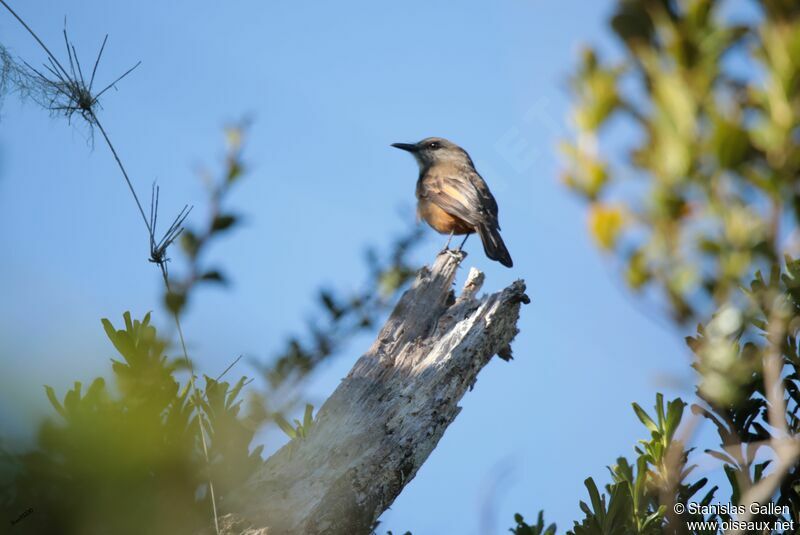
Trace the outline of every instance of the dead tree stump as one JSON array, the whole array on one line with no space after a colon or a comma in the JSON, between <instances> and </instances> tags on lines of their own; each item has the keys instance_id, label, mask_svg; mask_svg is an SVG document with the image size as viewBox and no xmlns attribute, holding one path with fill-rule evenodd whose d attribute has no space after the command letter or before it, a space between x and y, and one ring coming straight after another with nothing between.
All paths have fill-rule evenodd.
<instances>
[{"instance_id":1,"label":"dead tree stump","mask_svg":"<svg viewBox=\"0 0 800 535\"><path fill-rule=\"evenodd\" d=\"M455 297L452 287L456 271L465 255L453 252L438 255L432 269L422 268L411 288L405 292L368 351L363 355L318 412L313 426L305 439L295 439L273 455L223 507L229 513L221 519L221 531L226 534L369 534L377 518L387 509L431 453L460 410L458 402L476 381L477 375L495 354L507 359L511 357L510 343L517 333L520 304L529 302L523 281L518 280L500 292L477 298L485 276L473 268L460 296Z\"/></svg>"}]
</instances>

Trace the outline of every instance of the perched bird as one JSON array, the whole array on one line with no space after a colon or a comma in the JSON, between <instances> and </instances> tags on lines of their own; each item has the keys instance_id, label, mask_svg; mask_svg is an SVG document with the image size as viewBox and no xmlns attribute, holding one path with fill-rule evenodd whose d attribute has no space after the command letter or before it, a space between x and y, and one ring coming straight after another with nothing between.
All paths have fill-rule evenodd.
<instances>
[{"instance_id":1,"label":"perched bird","mask_svg":"<svg viewBox=\"0 0 800 535\"><path fill-rule=\"evenodd\" d=\"M487 257L509 267L513 265L512 259L499 233L498 206L486 183L476 170L468 152L444 138L430 137L416 143L393 143L393 147L410 152L415 158L419 166L420 172L416 187L416 196L418 200L417 215L438 232L450 235L444 250L448 250L453 235L466 235L458 249L460 251L470 234L476 232L480 236Z\"/></svg>"}]
</instances>

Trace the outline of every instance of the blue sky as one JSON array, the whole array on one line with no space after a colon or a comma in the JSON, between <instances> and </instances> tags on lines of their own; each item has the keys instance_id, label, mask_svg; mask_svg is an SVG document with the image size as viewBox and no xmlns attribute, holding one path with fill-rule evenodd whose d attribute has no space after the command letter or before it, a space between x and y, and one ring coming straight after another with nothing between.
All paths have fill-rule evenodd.
<instances>
[{"instance_id":1,"label":"blue sky","mask_svg":"<svg viewBox=\"0 0 800 535\"><path fill-rule=\"evenodd\" d=\"M688 354L678 334L647 318L619 281L612 264L594 249L586 230L586 208L559 183L558 139L568 135L566 82L581 43L592 42L615 51L605 23L612 2L587 0L482 2L327 3L174 1L124 3L85 0L16 2L18 11L57 50L65 15L81 57L93 58L105 33L111 34L99 76L105 82L140 59L143 65L103 99L102 118L142 195L157 178L165 214L187 203L198 204L191 218L202 218L203 189L194 170L203 164L215 170L222 154L222 126L246 114L255 118L245 154L251 171L228 201L248 223L213 249L209 258L225 267L234 284L228 291L209 289L198 293L184 325L192 354L201 371L217 374L239 353L265 358L279 349L286 334L301 327L311 310L315 289L324 284L344 290L357 288L364 276L363 251L368 244L387 244L411 222L416 168L411 158L388 145L434 135L446 137L467 148L498 200L504 237L516 263L512 271L484 258L477 241L468 242L468 261L487 273L486 291L498 290L518 277L527 281L532 303L523 310L513 363L491 362L462 403L464 409L427 462L382 519L382 529L423 534L504 532L516 511L532 518L540 508L563 529L578 517L586 476L607 482L606 466L631 450L644 431L629 408L632 400L650 408L656 390L687 396L691 390ZM25 435L46 408L42 383L64 390L72 381L108 373L111 350L98 319L159 309L160 279L147 258L147 242L138 216L110 155L98 141L93 150L85 130L11 97L4 102L0 122L0 291L0 434ZM371 340L359 336L337 360L318 371L309 388L309 399L319 406ZM10 16L0 14L1 41L21 56L39 62L43 56ZM431 230L417 260L430 263L444 241ZM284 439L279 433L266 433L272 450Z\"/></svg>"}]
</instances>

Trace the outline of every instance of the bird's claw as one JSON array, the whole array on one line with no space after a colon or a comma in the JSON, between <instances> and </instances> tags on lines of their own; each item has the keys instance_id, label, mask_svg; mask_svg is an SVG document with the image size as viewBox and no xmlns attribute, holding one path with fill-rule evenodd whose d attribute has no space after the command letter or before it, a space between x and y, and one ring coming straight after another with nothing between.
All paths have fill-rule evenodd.
<instances>
[{"instance_id":1,"label":"bird's claw","mask_svg":"<svg viewBox=\"0 0 800 535\"><path fill-rule=\"evenodd\" d=\"M459 250L453 250L446 247L439 252L439 255L446 254L450 255L453 259L458 260L462 260L466 256L466 252Z\"/></svg>"}]
</instances>

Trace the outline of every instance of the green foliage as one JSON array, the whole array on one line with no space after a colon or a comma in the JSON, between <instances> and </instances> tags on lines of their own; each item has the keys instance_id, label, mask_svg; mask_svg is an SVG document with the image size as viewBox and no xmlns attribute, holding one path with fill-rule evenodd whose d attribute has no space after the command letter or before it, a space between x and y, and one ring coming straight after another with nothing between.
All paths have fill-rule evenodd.
<instances>
[{"instance_id":1,"label":"green foliage","mask_svg":"<svg viewBox=\"0 0 800 535\"><path fill-rule=\"evenodd\" d=\"M584 481L590 497L590 504L579 502L585 518L568 533L575 535L654 534L669 532L669 525L685 525L686 520L695 520L688 512L677 520L670 517L673 503L686 504L707 482L704 478L692 484L686 481L695 466L686 466L690 451L684 450L682 442L674 438L681 421L686 404L678 398L667 403L665 408L663 395L657 394L654 419L636 403L632 404L635 414L650 433L650 440L641 440L635 449L637 456L635 464L631 465L626 458L620 457L615 466L609 468L612 481L601 494L593 478ZM711 488L701 500L706 504L712 499L716 488ZM664 503L665 493L669 495L669 506Z\"/></svg>"},{"instance_id":2,"label":"green foliage","mask_svg":"<svg viewBox=\"0 0 800 535\"><path fill-rule=\"evenodd\" d=\"M44 389L59 418L42 423L35 450L14 456L15 474L8 494L3 495L3 508L7 518L15 518L30 507L34 512L24 519L24 533L192 533L212 523L207 484L209 477L214 481L218 502L241 483L261 463L260 448L249 452L256 424L241 415L239 396L246 380L242 378L235 385L205 377L205 389L193 398L188 387L176 378L183 361L166 356L167 345L150 323L150 315L135 321L125 312L123 329L117 329L106 319L102 324L119 357L111 360L116 388L109 388L103 378L94 379L86 389L79 381L61 398L51 386ZM199 437L199 418L203 419L209 433L209 464L205 462Z\"/></svg>"},{"instance_id":3,"label":"green foliage","mask_svg":"<svg viewBox=\"0 0 800 535\"><path fill-rule=\"evenodd\" d=\"M631 465L626 458L620 457L615 465L609 468L612 480L602 493L592 478L586 479L584 483L589 494L589 503L581 501L580 507L586 517L580 522L576 521L569 535L645 535L672 532L669 526L684 525L687 520L705 520L686 513L676 523L667 512L672 508L662 503L665 491L670 493L670 504L688 502L707 482L704 478L692 484L685 481L695 467L686 465L690 451L684 450L682 443L674 437L680 424L686 404L680 398L668 402L665 407L663 396L659 393L656 397L655 419L637 404L633 404L634 413L650 433L650 440L642 440L635 448L637 455L635 464ZM527 525L520 514L515 515L516 527L510 530L516 534L539 534L554 535L556 530L555 524L544 528L543 515L540 511L537 525L531 526ZM716 490L715 486L703 497L701 503L710 503Z\"/></svg>"},{"instance_id":4,"label":"green foliage","mask_svg":"<svg viewBox=\"0 0 800 535\"><path fill-rule=\"evenodd\" d=\"M516 522L516 526L508 530L515 535L555 535L556 531L556 524L551 524L545 527L544 516L543 512L539 511L536 524L530 525L525 522L523 516L518 513L514 515L514 521Z\"/></svg>"},{"instance_id":5,"label":"green foliage","mask_svg":"<svg viewBox=\"0 0 800 535\"><path fill-rule=\"evenodd\" d=\"M707 517L672 512L675 503L709 504L718 494L723 502L742 503L754 486L761 486L777 505L789 506L789 515L760 515L757 520L796 520L800 511L800 475L796 462L778 465L796 445L784 438L800 433L800 358L797 341L800 319L800 263L784 252L797 246L785 238L796 233L800 219L800 143L800 3L780 0L757 0L760 15L740 25L719 14L727 2L712 0L620 0L610 21L612 29L624 46L624 56L617 62L603 61L596 50L586 49L573 79L576 139L564 147L570 162L564 176L568 186L589 202L589 227L599 246L621 260L620 271L631 288L659 296L679 326L698 322L697 335L687 339L698 375L698 402L691 405L694 418L710 422L719 436L719 445L703 452L721 463L731 490L727 496L714 487L701 494L707 480L691 481L690 451L675 436L687 404L677 399L665 405L661 394L656 397L655 419L634 403L634 412L650 433L650 439L639 442L635 464L621 457L611 469L612 481L602 494L591 479L586 481L591 504L580 503L585 516L572 533L688 533L688 520L730 520L727 515ZM620 159L617 146L606 146L617 128L634 132Z\"/></svg>"},{"instance_id":6,"label":"green foliage","mask_svg":"<svg viewBox=\"0 0 800 535\"><path fill-rule=\"evenodd\" d=\"M226 142L227 148L224 166L218 178L214 178L208 172L201 173L208 192L208 218L203 224L195 228L186 227L182 230L180 243L185 267L180 274L172 273L163 299L166 309L175 314L180 314L187 305L193 289L200 285L208 284L225 285L229 279L219 267L205 267L203 260L211 246L221 237L238 227L242 221L241 217L227 211L224 206L224 201L232 189L242 178L246 169L243 159L244 141L248 126L247 120L226 128Z\"/></svg>"},{"instance_id":7,"label":"green foliage","mask_svg":"<svg viewBox=\"0 0 800 535\"><path fill-rule=\"evenodd\" d=\"M624 535L628 533L631 527L631 497L627 486L620 483L608 486L607 490L609 499L607 504L606 495L601 495L593 480L589 478L584 482L590 496L591 507L581 500L580 505L581 509L587 516L581 524L576 524L570 533L577 535Z\"/></svg>"},{"instance_id":8,"label":"green foliage","mask_svg":"<svg viewBox=\"0 0 800 535\"><path fill-rule=\"evenodd\" d=\"M720 317L716 317L694 337L687 341L699 357L696 366L701 373L700 396L704 403L694 405L693 410L713 425L720 439L719 447L706 450L709 455L722 462L731 487L731 500L736 504L747 490L762 480L771 460L757 462L757 456L766 450L773 457L777 452L776 440L782 438L781 425L791 436L800 433L800 422L796 416L800 406L800 358L797 341L800 324L800 301L797 294L797 282L800 275L800 262L787 256L785 270L773 268L768 278L758 273L745 294L748 300L747 305L733 314L731 329L724 330L713 325ZM777 504L789 506L791 513L784 519L797 518L800 511L800 473L795 465L782 475L782 481L773 499ZM703 360L715 352L714 346L724 344L723 354L741 373L713 380L721 385L716 389L705 386L709 373ZM775 401L784 403L779 421L772 421L768 411L772 403L765 386L765 365L772 356L778 360L778 376L784 378L776 384L780 395ZM723 330L724 338L716 331ZM726 395L732 391L736 396Z\"/></svg>"},{"instance_id":9,"label":"green foliage","mask_svg":"<svg viewBox=\"0 0 800 535\"><path fill-rule=\"evenodd\" d=\"M726 2L711 0L658 1L621 0L612 18L611 27L624 46L625 56L616 62L603 61L596 50L587 49L573 78L575 141L564 145L569 162L564 181L591 204L590 227L600 246L618 257L632 289L656 288L679 323L705 319L711 311L731 300L758 268L766 269L781 257L782 226L789 218L794 225L800 213L800 202L796 182L800 168L800 147L796 138L800 120L800 12L797 2L759 1L763 16L742 26L719 14ZM621 151L605 144L622 125L636 132L632 141L624 146L625 158L608 157ZM749 66L745 70L732 68L731 58Z\"/></svg>"},{"instance_id":10,"label":"green foliage","mask_svg":"<svg viewBox=\"0 0 800 535\"><path fill-rule=\"evenodd\" d=\"M291 439L305 439L312 427L314 422L313 417L313 407L311 404L307 404L305 408L303 423L296 419L294 419L294 427L282 415L276 414L274 418L276 423L287 435Z\"/></svg>"}]
</instances>

